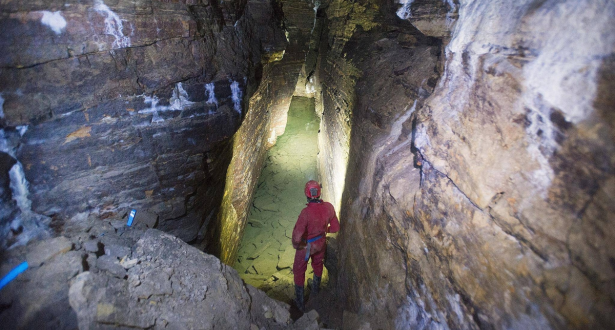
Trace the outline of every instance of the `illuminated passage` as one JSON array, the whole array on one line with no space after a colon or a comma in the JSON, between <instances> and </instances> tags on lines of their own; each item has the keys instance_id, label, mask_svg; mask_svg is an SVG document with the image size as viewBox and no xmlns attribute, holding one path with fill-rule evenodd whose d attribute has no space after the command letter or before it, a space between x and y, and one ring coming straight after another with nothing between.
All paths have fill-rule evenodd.
<instances>
[{"instance_id":1,"label":"illuminated passage","mask_svg":"<svg viewBox=\"0 0 615 330\"><path fill-rule=\"evenodd\" d=\"M294 295L292 267L295 252L291 243L291 234L298 215L307 202L303 190L306 181L313 179L318 180L316 156L318 151L318 139L319 119L314 112L314 99L294 96L290 106L285 133L279 137L275 146L269 150L255 193L244 235L234 267L246 282L266 292L270 297L289 302ZM311 273L305 278L312 278ZM308 273L312 270L308 266Z\"/></svg>"}]
</instances>

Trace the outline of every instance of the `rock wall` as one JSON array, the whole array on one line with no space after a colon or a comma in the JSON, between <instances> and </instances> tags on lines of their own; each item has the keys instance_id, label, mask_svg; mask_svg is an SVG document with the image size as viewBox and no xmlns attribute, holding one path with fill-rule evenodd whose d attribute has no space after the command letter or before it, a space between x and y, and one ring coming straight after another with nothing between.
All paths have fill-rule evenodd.
<instances>
[{"instance_id":1,"label":"rock wall","mask_svg":"<svg viewBox=\"0 0 615 330\"><path fill-rule=\"evenodd\" d=\"M389 177L387 173L391 168L414 164L411 149L411 118L416 108L413 101L425 99L433 89L437 80L437 65L440 52L440 40L424 36L411 25L397 18L394 9L374 2L348 2L338 1L330 4L326 14L329 20L329 51L321 57L318 79L322 83L323 119L321 123L320 150L319 158L324 198L335 202L340 209L342 230L338 238L337 255L338 264L328 268L337 269L337 294L345 309L360 316L359 324L364 321L383 328L395 328L394 319L406 296L404 258L391 242L389 220L383 219L381 198L390 196L383 194L383 186L403 177ZM411 170L406 176L415 175Z\"/></svg>"},{"instance_id":2,"label":"rock wall","mask_svg":"<svg viewBox=\"0 0 615 330\"><path fill-rule=\"evenodd\" d=\"M263 166L267 148L274 144L277 137L284 132L288 110L300 72L304 64L314 23L315 12L312 3L307 1L294 0L281 2L289 44L281 60L265 68L263 75L264 82L250 100L249 111L241 127L234 138L232 160L226 175L226 184L220 213L216 221L211 223L205 250L220 257L222 261L230 265L234 263L247 219L249 209L253 199L254 189Z\"/></svg>"},{"instance_id":3,"label":"rock wall","mask_svg":"<svg viewBox=\"0 0 615 330\"><path fill-rule=\"evenodd\" d=\"M23 232L23 225L12 223L13 231L8 230L9 223L19 212L14 205L15 191L8 198L6 173L16 161L22 166L26 181L19 187L31 202L31 211L53 218L50 225L58 229L68 217L85 212L112 215L130 207L158 214L161 228L187 241L194 240L203 224L215 217L223 192L224 176L231 157L230 139L239 127L248 107L247 102L261 81L264 63L278 59L287 45L279 11L268 1L255 0L230 2L182 1L94 1L35 2L5 1L0 6L0 42L4 51L0 57L0 94L3 105L0 114L2 132L0 197L3 209L14 209L9 215L2 214L2 242L6 242Z\"/></svg>"},{"instance_id":4,"label":"rock wall","mask_svg":"<svg viewBox=\"0 0 615 330\"><path fill-rule=\"evenodd\" d=\"M344 147L331 147L350 135L347 174L341 204L342 229L338 244L338 292L347 309L358 314L364 323L398 329L450 329L612 328L614 300L612 209L615 162L613 107L613 60L615 37L612 28L615 5L608 1L478 1L454 3L459 16L443 54L438 51L438 43L405 25L414 24L412 15L399 20L399 5L380 4L373 17L379 25L367 32L356 28L355 23L333 9L351 5L340 0L331 4L328 11L331 48L319 72L323 85L328 144L321 144L327 159L343 158ZM339 172L326 160L321 163L325 185L334 185ZM447 40L446 33L430 33L420 24L415 25L420 32ZM439 19L457 15L442 10ZM411 0L401 4L414 13ZM343 45L336 54L336 41Z\"/></svg>"},{"instance_id":5,"label":"rock wall","mask_svg":"<svg viewBox=\"0 0 615 330\"><path fill-rule=\"evenodd\" d=\"M322 195L325 200L330 201L339 210L346 174L350 136L350 130L352 114L355 104L355 85L362 72L346 58L347 52L344 47L356 31L368 31L379 24L373 21L378 12L379 5L375 2L363 1L356 2L336 1L331 1L326 8L326 26L321 34L320 49L318 61L318 70L315 76L317 86L316 101L317 112L321 117L321 126L319 138L319 150L318 163L320 176L323 183Z\"/></svg>"}]
</instances>

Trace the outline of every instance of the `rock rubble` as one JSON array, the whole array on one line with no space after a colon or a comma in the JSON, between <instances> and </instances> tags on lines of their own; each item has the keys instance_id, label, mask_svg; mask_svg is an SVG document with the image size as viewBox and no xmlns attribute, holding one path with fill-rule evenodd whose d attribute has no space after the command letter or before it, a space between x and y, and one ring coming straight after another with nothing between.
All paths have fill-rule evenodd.
<instances>
[{"instance_id":1,"label":"rock rubble","mask_svg":"<svg viewBox=\"0 0 615 330\"><path fill-rule=\"evenodd\" d=\"M290 318L289 305L269 298L265 293L243 282L235 270L223 264L216 257L206 254L187 244L178 238L155 229L149 229L142 223L136 223L134 227L113 228L109 220L96 219L94 226L85 231L74 230L61 236L14 249L6 253L0 266L1 275L25 258L32 266L2 290L0 320L5 327L15 329L104 329L117 328L164 329L319 329L318 314L314 311L294 322Z\"/></svg>"}]
</instances>

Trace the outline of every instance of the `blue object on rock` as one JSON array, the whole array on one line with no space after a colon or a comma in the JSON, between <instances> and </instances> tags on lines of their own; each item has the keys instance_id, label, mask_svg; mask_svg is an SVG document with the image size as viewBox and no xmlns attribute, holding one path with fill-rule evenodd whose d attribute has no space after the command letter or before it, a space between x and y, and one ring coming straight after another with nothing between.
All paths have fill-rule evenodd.
<instances>
[{"instance_id":1,"label":"blue object on rock","mask_svg":"<svg viewBox=\"0 0 615 330\"><path fill-rule=\"evenodd\" d=\"M131 226L132 224L137 211L136 209L132 209L129 215L128 219L127 226Z\"/></svg>"},{"instance_id":2,"label":"blue object on rock","mask_svg":"<svg viewBox=\"0 0 615 330\"><path fill-rule=\"evenodd\" d=\"M6 275L0 280L0 289L1 289L23 272L28 268L28 263L25 261L13 269Z\"/></svg>"}]
</instances>

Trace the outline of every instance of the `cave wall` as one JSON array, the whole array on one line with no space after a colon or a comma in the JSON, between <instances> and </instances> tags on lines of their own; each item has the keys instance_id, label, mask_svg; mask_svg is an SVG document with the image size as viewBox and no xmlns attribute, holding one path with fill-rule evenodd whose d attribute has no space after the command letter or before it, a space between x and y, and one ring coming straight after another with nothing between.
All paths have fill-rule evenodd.
<instances>
[{"instance_id":1,"label":"cave wall","mask_svg":"<svg viewBox=\"0 0 615 330\"><path fill-rule=\"evenodd\" d=\"M360 1L356 2L332 1L326 6L326 25L323 29L317 67L316 80L317 85L316 102L316 111L321 117L321 127L319 137L318 167L322 186L322 197L333 204L338 213L346 175L350 138L350 129L352 113L355 103L355 95L354 88L357 80L361 75L361 71L346 58L345 45L357 30L364 30L368 31L379 24L374 22L378 9L378 2Z\"/></svg>"},{"instance_id":2,"label":"cave wall","mask_svg":"<svg viewBox=\"0 0 615 330\"><path fill-rule=\"evenodd\" d=\"M3 147L0 153L10 155L4 163L18 161L23 167L32 211L52 218L51 227L61 228L65 220L84 212L113 215L130 207L151 212L159 217L160 228L172 233L187 241L194 240L203 223L214 217L223 193L225 175L231 154L231 138L240 125L248 107L247 101L259 86L264 64L279 59L287 44L279 12L272 2L256 0L223 2L209 1L109 1L4 1L0 6L0 43L4 51L0 57L0 94L3 105L0 115ZM5 166L2 164L2 208L11 206L15 197L6 199ZM1 220L5 228L17 211ZM4 228L3 243L13 236Z\"/></svg>"},{"instance_id":3,"label":"cave wall","mask_svg":"<svg viewBox=\"0 0 615 330\"><path fill-rule=\"evenodd\" d=\"M334 164L348 150L348 167L341 203L342 228L338 241L339 276L336 290L346 308L373 325L402 329L449 329L608 328L615 324L612 313L615 302L613 256L613 191L615 156L613 108L614 3L606 1L476 1L447 2L446 10L440 10L442 1L416 1L415 11L413 2L391 3L333 1L327 11L330 48L318 71L322 83L326 134L321 145L323 185L335 187L339 173ZM440 32L415 23L431 4L439 14L436 21L447 22L449 31ZM359 13L377 26L360 29L350 17ZM406 6L414 15L400 15L399 9ZM345 140L349 148L335 146ZM330 200L341 192L328 192Z\"/></svg>"},{"instance_id":4,"label":"cave wall","mask_svg":"<svg viewBox=\"0 0 615 330\"><path fill-rule=\"evenodd\" d=\"M327 9L329 50L319 60L318 80L322 87L323 119L321 123L319 169L323 183L323 198L332 201L341 214L342 229L338 237L337 252L337 295L348 311L358 314L365 321L382 328L394 328L398 308L406 301L404 257L391 239L393 229L382 211L383 201L391 196L383 188L389 184L416 177L418 172L413 169L413 157L411 146L412 117L417 107L414 102L422 102L432 92L438 77L438 65L441 52L441 40L423 35L409 23L395 17L395 5L374 1L360 1L356 2L332 1ZM389 176L390 170L410 166L406 173Z\"/></svg>"},{"instance_id":5,"label":"cave wall","mask_svg":"<svg viewBox=\"0 0 615 330\"><path fill-rule=\"evenodd\" d=\"M220 257L225 264L233 265L247 220L248 213L252 202L255 187L264 163L267 149L275 144L277 137L283 133L286 125L287 114L300 72L305 63L315 19L314 5L311 1L293 0L279 2L284 18L284 25L289 43L281 59L263 70L263 82L249 103L250 109L241 127L233 138L232 159L226 174L226 183L220 212L216 220L211 223L204 246L206 251Z\"/></svg>"}]
</instances>

